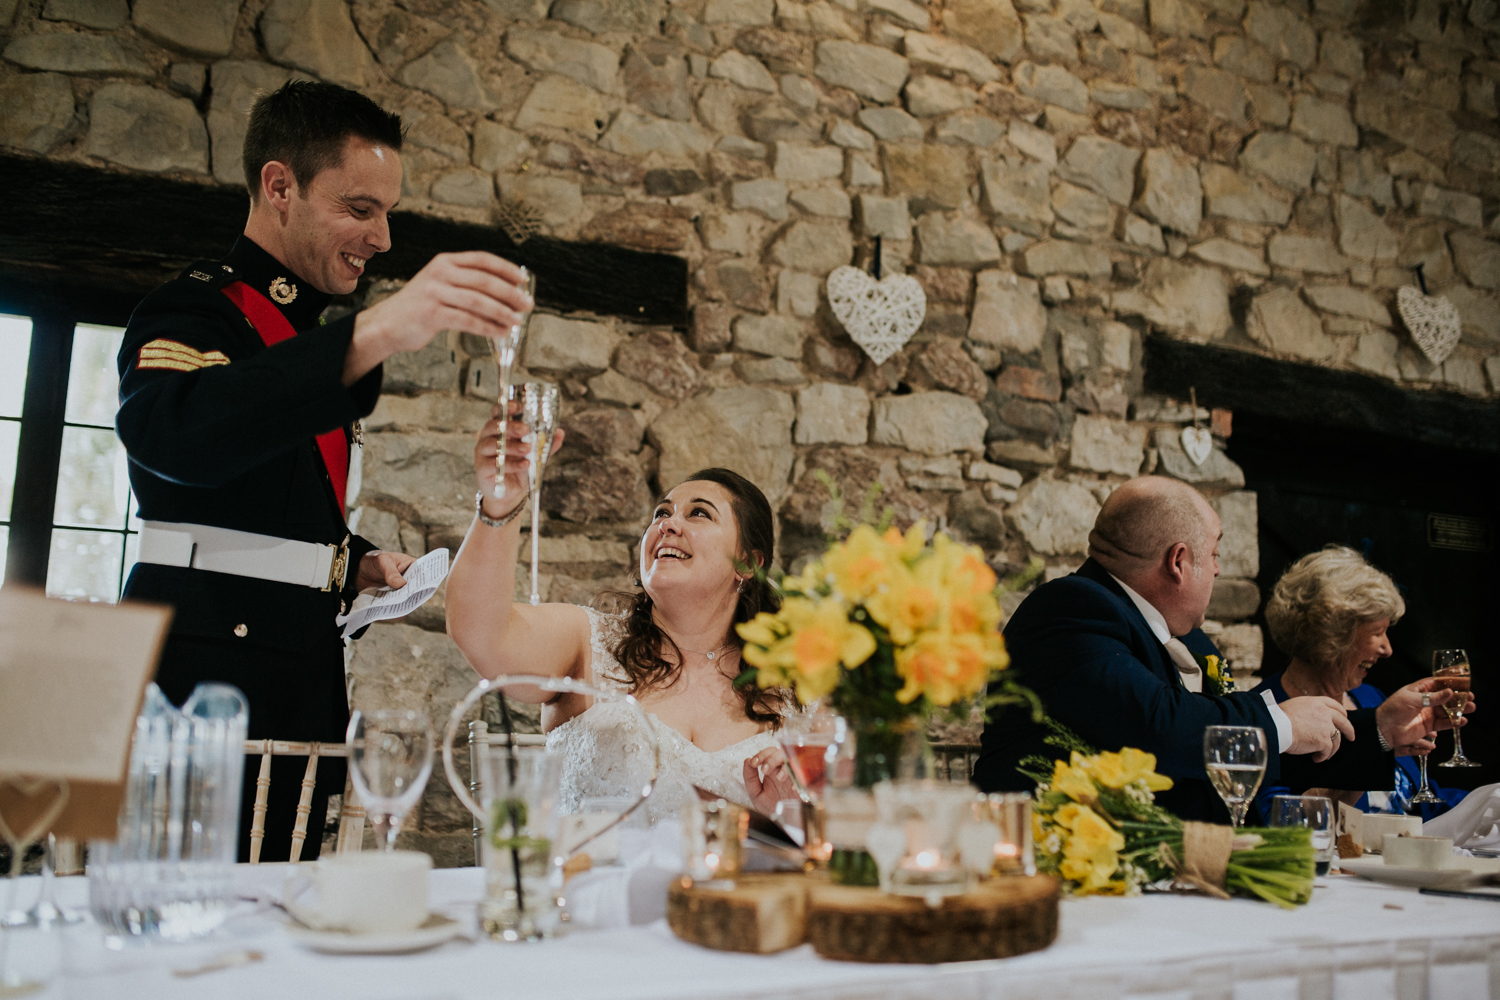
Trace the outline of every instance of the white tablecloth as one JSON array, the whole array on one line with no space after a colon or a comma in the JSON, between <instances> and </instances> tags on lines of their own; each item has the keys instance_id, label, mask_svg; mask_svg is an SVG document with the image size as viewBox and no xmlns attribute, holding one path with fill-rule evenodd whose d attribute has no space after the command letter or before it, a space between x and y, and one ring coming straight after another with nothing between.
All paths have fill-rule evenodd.
<instances>
[{"instance_id":1,"label":"white tablecloth","mask_svg":"<svg viewBox=\"0 0 1500 1000\"><path fill-rule=\"evenodd\" d=\"M1108 1000L1115 997L1150 997L1154 1000L1386 1000L1500 1000L1500 903L1426 896L1341 875L1322 879L1311 904L1289 913L1264 903L1182 896L1063 900L1059 941L1046 951L1006 960L937 966L865 965L821 960L806 946L771 957L715 953L676 940L664 923L615 931L578 932L540 945L453 941L424 954L372 957L324 956L291 943L270 913L247 912L232 919L214 942L107 950L92 924L70 929L61 941L63 973L43 997L76 1000L281 1000L285 998L383 1000L467 1000L473 998L588 1000L775 997L814 1000L979 1000L985 998ZM470 920L482 885L479 869L435 870L430 899L438 911ZM249 948L266 953L263 962L188 979L173 977L172 969L197 966L223 952ZM276 894L287 872L284 865L239 869L243 892ZM58 879L60 902L83 907L87 894L83 878ZM29 906L39 881L23 880L19 901Z\"/></svg>"}]
</instances>

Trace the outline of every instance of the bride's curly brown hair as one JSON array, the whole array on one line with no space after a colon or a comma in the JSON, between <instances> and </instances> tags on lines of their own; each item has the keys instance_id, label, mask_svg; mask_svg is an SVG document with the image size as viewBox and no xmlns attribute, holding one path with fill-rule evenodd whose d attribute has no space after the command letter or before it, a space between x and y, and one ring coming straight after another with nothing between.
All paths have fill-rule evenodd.
<instances>
[{"instance_id":1,"label":"bride's curly brown hair","mask_svg":"<svg viewBox=\"0 0 1500 1000\"><path fill-rule=\"evenodd\" d=\"M676 642L657 625L653 615L653 601L643 589L627 596L623 634L612 652L630 679L632 691L637 694L654 689L670 687L678 679L682 653ZM774 522L771 507L761 490L746 478L728 469L708 468L686 477L683 481L707 481L719 485L730 494L740 550L751 561L767 568L774 552ZM762 689L752 682L736 688L747 718L758 723L778 724L789 705L789 692L784 689ZM743 580L733 618L735 624L748 621L761 611L775 612L780 607L780 598L765 578L753 574ZM744 644L732 628L728 640L738 649ZM670 645L676 662L664 658L661 651Z\"/></svg>"}]
</instances>

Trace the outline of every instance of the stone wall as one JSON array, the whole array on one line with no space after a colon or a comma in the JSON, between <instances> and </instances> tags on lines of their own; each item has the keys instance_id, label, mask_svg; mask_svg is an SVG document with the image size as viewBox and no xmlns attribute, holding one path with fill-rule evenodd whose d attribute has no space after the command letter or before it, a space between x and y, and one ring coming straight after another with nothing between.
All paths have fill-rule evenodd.
<instances>
[{"instance_id":1,"label":"stone wall","mask_svg":"<svg viewBox=\"0 0 1500 1000\"><path fill-rule=\"evenodd\" d=\"M832 511L814 473L825 470L854 498L875 481L903 524L924 516L981 545L1002 574L1042 556L1052 577L1079 564L1098 504L1126 477L1155 470L1198 485L1224 517L1223 573L1211 609L1221 646L1243 666L1258 666L1262 637L1246 620L1258 607L1255 497L1222 449L1232 415L1201 410L1218 437L1201 467L1186 459L1177 432L1194 417L1186 402L1143 395L1140 360L1146 332L1372 374L1416 389L1493 398L1500 390L1500 257L1497 5L1426 0L812 0L0 0L0 144L49 157L235 185L245 113L256 93L302 73L358 87L410 122L403 208L488 224L502 199L532 205L552 235L682 254L692 265L690 329L645 328L598 316L536 316L523 364L564 385L569 441L547 477L541 580L549 599L581 602L629 584L636 540L654 494L698 466L726 464L754 477L778 506L783 566L816 548ZM487 416L496 381L485 343L458 332L387 366L386 395L369 421L355 518L362 534L413 554L458 544L472 516L471 437ZM441 595L403 624L377 626L351 652L356 704L426 704L439 722L472 676L444 635ZM831 316L822 282L836 265L869 266L879 236L885 271L912 273L927 292L926 322L899 355L875 367ZM1416 263L1461 313L1464 339L1441 367L1418 354L1393 305ZM450 861L467 855L466 818L436 780L412 836Z\"/></svg>"}]
</instances>

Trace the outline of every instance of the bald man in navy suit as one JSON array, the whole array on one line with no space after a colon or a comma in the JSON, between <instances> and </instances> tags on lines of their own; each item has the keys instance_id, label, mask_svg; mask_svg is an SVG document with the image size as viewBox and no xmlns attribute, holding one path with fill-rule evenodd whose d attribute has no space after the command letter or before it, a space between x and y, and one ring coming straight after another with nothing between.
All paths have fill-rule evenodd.
<instances>
[{"instance_id":1,"label":"bald man in navy suit","mask_svg":"<svg viewBox=\"0 0 1500 1000\"><path fill-rule=\"evenodd\" d=\"M1431 678L1402 690L1400 703L1381 715L1381 709L1347 712L1339 702L1325 697L1294 698L1281 703L1250 693L1205 694L1202 658L1219 653L1201 629L1218 569L1219 518L1199 492L1182 482L1162 477L1142 477L1121 485L1106 501L1088 540L1090 557L1075 574L1039 586L1015 612L1004 631L1017 678L1040 696L1049 715L1101 751L1134 747L1157 755L1157 770L1173 779L1175 788L1157 795L1158 802L1184 819L1229 822L1229 813L1207 779L1202 752L1204 730L1211 725L1255 726L1265 730L1268 748L1267 782L1275 780L1283 765L1320 776L1313 784L1343 788L1384 788L1394 775L1392 748L1418 746L1433 726L1432 708L1421 706L1421 692L1433 688ZM1043 742L1048 731L1019 710L997 710L984 732L974 780L984 791L1029 790L1034 783L1015 769L1025 756L1061 757L1063 752ZM1429 704L1440 705L1441 696L1434 692Z\"/></svg>"}]
</instances>

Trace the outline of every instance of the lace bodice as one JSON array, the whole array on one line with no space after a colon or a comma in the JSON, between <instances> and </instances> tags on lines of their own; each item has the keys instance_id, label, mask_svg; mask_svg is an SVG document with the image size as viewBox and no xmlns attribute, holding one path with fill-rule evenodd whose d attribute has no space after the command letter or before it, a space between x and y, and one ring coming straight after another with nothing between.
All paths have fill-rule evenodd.
<instances>
[{"instance_id":1,"label":"lace bodice","mask_svg":"<svg viewBox=\"0 0 1500 1000\"><path fill-rule=\"evenodd\" d=\"M649 775L649 743L642 738L640 718L623 703L596 701L590 708L552 730L547 737L547 748L564 756L561 796L562 813L578 813L583 797L635 797ZM744 805L750 804L741 773L744 759L775 743L773 734L766 731L712 753L702 749L648 712L660 745L660 776L655 790L645 806L652 824L664 819L675 820L683 803L694 800L693 784ZM628 676L610 651L618 635L619 619L585 608L590 624L591 668L594 683L603 689L628 690Z\"/></svg>"}]
</instances>

